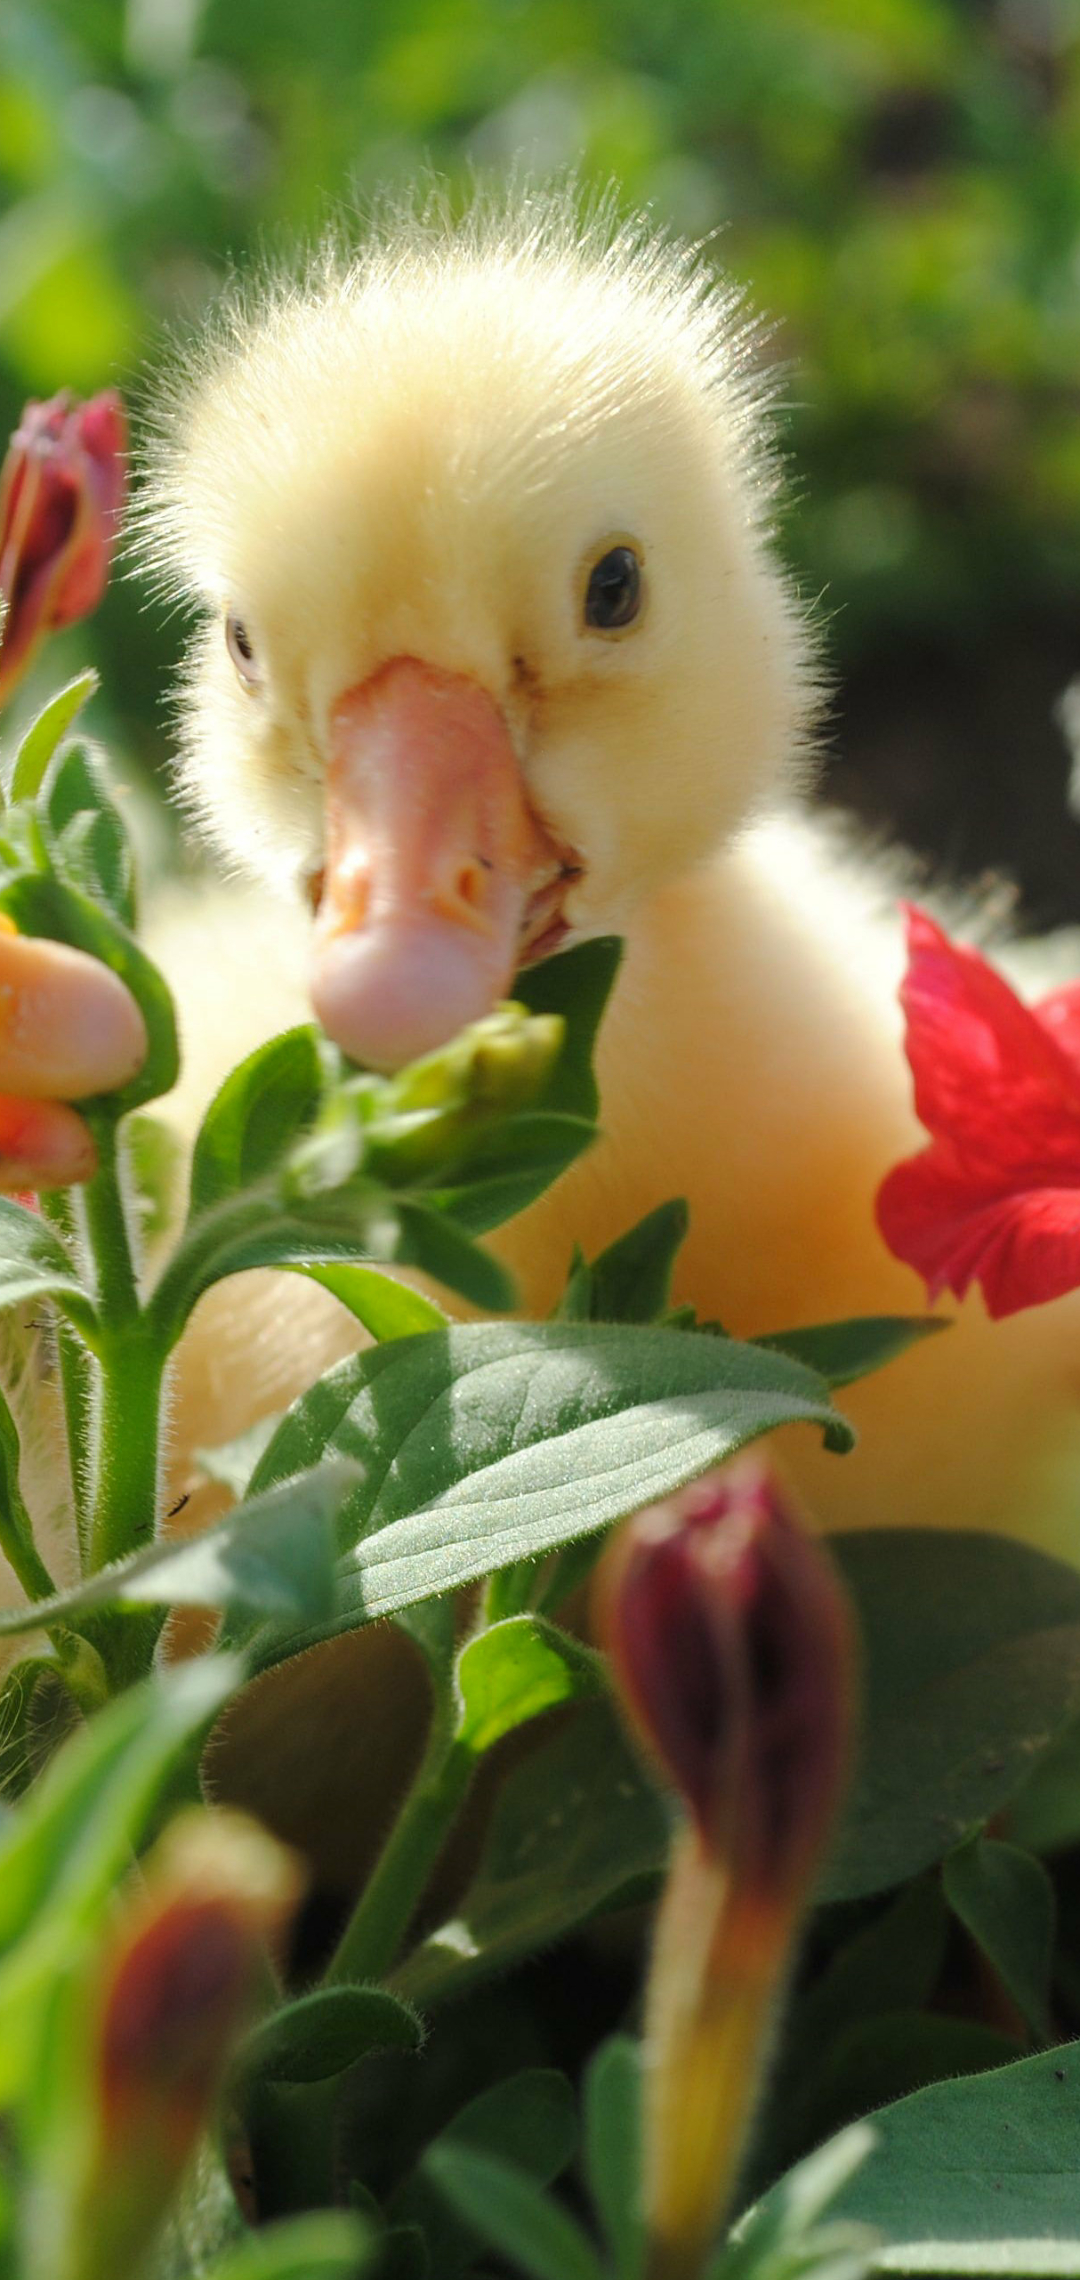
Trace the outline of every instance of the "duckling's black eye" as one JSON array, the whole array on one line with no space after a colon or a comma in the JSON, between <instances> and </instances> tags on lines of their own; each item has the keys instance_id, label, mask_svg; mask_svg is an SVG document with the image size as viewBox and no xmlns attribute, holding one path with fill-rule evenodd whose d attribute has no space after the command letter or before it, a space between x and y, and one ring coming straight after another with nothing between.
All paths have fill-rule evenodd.
<instances>
[{"instance_id":1,"label":"duckling's black eye","mask_svg":"<svg viewBox=\"0 0 1080 2280\"><path fill-rule=\"evenodd\" d=\"M229 655L241 679L249 686L257 685L259 677L253 644L243 623L236 615L230 615L226 621L226 643Z\"/></svg>"},{"instance_id":2,"label":"duckling's black eye","mask_svg":"<svg viewBox=\"0 0 1080 2280\"><path fill-rule=\"evenodd\" d=\"M639 614L642 596L641 564L634 550L629 545L617 545L604 554L591 570L586 591L584 611L586 625L599 631L617 631L631 624Z\"/></svg>"}]
</instances>

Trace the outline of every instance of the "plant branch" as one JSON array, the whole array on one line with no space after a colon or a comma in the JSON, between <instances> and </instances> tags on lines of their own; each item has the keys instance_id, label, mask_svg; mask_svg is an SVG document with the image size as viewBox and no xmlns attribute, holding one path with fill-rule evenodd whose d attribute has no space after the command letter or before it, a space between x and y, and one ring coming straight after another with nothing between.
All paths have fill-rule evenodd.
<instances>
[{"instance_id":1,"label":"plant branch","mask_svg":"<svg viewBox=\"0 0 1080 2280\"><path fill-rule=\"evenodd\" d=\"M426 1749L416 1776L368 1882L354 1910L325 1974L327 1984L366 1981L381 1978L395 1962L415 1911L469 1789L476 1761L473 1752L454 1736L454 1702L449 1694L436 1708Z\"/></svg>"}]
</instances>

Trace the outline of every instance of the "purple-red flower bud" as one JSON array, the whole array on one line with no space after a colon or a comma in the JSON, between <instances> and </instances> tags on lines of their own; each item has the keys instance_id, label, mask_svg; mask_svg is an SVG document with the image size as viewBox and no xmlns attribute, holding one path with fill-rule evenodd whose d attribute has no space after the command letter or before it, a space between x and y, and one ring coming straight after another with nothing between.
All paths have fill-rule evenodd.
<instances>
[{"instance_id":1,"label":"purple-red flower bud","mask_svg":"<svg viewBox=\"0 0 1080 2280\"><path fill-rule=\"evenodd\" d=\"M92 612L104 594L125 486L126 425L119 397L110 389L80 405L65 391L45 403L29 402L0 469L0 593L6 605L0 637L0 702L10 693L43 636Z\"/></svg>"},{"instance_id":2,"label":"purple-red flower bud","mask_svg":"<svg viewBox=\"0 0 1080 2280\"><path fill-rule=\"evenodd\" d=\"M642 1740L688 1805L706 1852L725 1859L737 1884L778 1900L804 1884L828 1832L843 1776L849 1718L851 1643L846 1604L827 1558L783 1502L769 1470L756 1459L743 1459L638 1514L617 1537L601 1571L601 1623L620 1691Z\"/></svg>"},{"instance_id":3,"label":"purple-red flower bud","mask_svg":"<svg viewBox=\"0 0 1080 2280\"><path fill-rule=\"evenodd\" d=\"M690 1817L676 1840L657 1923L644 2020L644 2212L649 2236L648 2280L696 2280L707 2264L717 2222L735 2176L797 1923L830 1831L846 1764L851 1691L851 1633L844 1598L826 1557L786 1505L769 1470L757 1459L741 1459L631 1519L615 1538L598 1570L599 1621L621 1697L643 1744L684 1799Z\"/></svg>"}]
</instances>

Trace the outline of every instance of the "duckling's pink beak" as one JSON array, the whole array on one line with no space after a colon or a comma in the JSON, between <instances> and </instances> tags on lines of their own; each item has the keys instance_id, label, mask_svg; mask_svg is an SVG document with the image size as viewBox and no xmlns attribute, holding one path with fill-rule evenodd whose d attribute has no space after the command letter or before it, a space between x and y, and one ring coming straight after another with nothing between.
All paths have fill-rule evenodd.
<instances>
[{"instance_id":1,"label":"duckling's pink beak","mask_svg":"<svg viewBox=\"0 0 1080 2280\"><path fill-rule=\"evenodd\" d=\"M531 884L552 868L552 846L530 811L506 723L492 698L473 681L400 656L343 696L334 708L326 812L326 863L318 912L312 997L315 1014L329 1034L352 1058L378 1069L390 1070L447 1042L465 1023L484 1015L508 990L515 968Z\"/></svg>"}]
</instances>

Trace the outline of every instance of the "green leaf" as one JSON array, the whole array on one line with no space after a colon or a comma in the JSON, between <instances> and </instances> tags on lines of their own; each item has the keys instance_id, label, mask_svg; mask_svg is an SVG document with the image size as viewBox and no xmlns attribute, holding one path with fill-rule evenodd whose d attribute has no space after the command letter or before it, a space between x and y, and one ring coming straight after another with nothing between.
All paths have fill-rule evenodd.
<instances>
[{"instance_id":1,"label":"green leaf","mask_svg":"<svg viewBox=\"0 0 1080 2280\"><path fill-rule=\"evenodd\" d=\"M400 1232L391 1254L395 1261L417 1267L485 1312L505 1312L515 1304L516 1290L513 1278L500 1261L478 1247L452 1218L412 1198L397 1198L396 1209Z\"/></svg>"},{"instance_id":2,"label":"green leaf","mask_svg":"<svg viewBox=\"0 0 1080 2280\"><path fill-rule=\"evenodd\" d=\"M1049 2004L1057 1916L1055 1892L1047 1872L1037 1860L1014 1845L977 1834L945 1859L943 1870L944 1891L950 1906L989 1960L1036 2035L1047 2041L1054 2039Z\"/></svg>"},{"instance_id":3,"label":"green leaf","mask_svg":"<svg viewBox=\"0 0 1080 2280\"><path fill-rule=\"evenodd\" d=\"M979 1823L1000 1812L1026 1779L1036 1758L1080 1707L1080 1577L1074 1569L1018 1542L978 1533L890 1529L841 1535L832 1541L833 1555L854 1601L863 1636L864 1700L861 1745L855 1781L818 1896L845 1900L892 1887L943 1857Z\"/></svg>"},{"instance_id":4,"label":"green leaf","mask_svg":"<svg viewBox=\"0 0 1080 2280\"><path fill-rule=\"evenodd\" d=\"M932 2012L891 2009L887 1988L880 1990L869 2015L844 2027L818 2054L818 2062L802 2089L797 2106L784 2117L776 2148L780 2163L814 2144L822 2136L887 2103L941 2079L981 2074L1021 2056L1022 2045L1015 2039L979 2021Z\"/></svg>"},{"instance_id":5,"label":"green leaf","mask_svg":"<svg viewBox=\"0 0 1080 2280\"><path fill-rule=\"evenodd\" d=\"M309 1265L293 1269L325 1288L378 1340L392 1339L445 1327L447 1317L433 1301L408 1284L371 1267L335 1262L323 1265Z\"/></svg>"},{"instance_id":6,"label":"green leaf","mask_svg":"<svg viewBox=\"0 0 1080 2280\"><path fill-rule=\"evenodd\" d=\"M26 731L16 752L10 787L10 797L13 802L33 799L39 791L50 761L54 753L82 707L99 687L99 676L94 670L86 670L54 695Z\"/></svg>"},{"instance_id":7,"label":"green leaf","mask_svg":"<svg viewBox=\"0 0 1080 2280\"><path fill-rule=\"evenodd\" d=\"M595 1321L649 1323L662 1316L670 1301L671 1278L677 1253L685 1238L689 1221L688 1206L678 1197L659 1206L606 1249L591 1263L591 1318Z\"/></svg>"},{"instance_id":8,"label":"green leaf","mask_svg":"<svg viewBox=\"0 0 1080 2280\"><path fill-rule=\"evenodd\" d=\"M862 2167L876 2140L873 2128L863 2121L849 2127L793 2167L764 2200L744 2214L703 2275L703 2280L796 2280L796 2275L816 2275L818 2280L858 2280L873 2268L880 2236L870 2228L841 2220L820 2227L818 2221Z\"/></svg>"},{"instance_id":9,"label":"green leaf","mask_svg":"<svg viewBox=\"0 0 1080 2280\"><path fill-rule=\"evenodd\" d=\"M914 1345L950 1327L947 1317L880 1317L868 1316L765 1335L753 1341L766 1349L788 1353L819 1373L833 1389L840 1388L879 1369Z\"/></svg>"},{"instance_id":10,"label":"green leaf","mask_svg":"<svg viewBox=\"0 0 1080 2280\"><path fill-rule=\"evenodd\" d=\"M490 1309L510 1304L513 1286L505 1270L439 1214L409 1199L399 1207L381 1189L365 1186L284 1204L272 1180L224 1201L189 1224L153 1295L150 1309L157 1335L175 1342L200 1295L214 1283L254 1267L305 1268L341 1261L352 1266L360 1253L384 1263L417 1264L476 1304Z\"/></svg>"},{"instance_id":11,"label":"green leaf","mask_svg":"<svg viewBox=\"0 0 1080 2280\"><path fill-rule=\"evenodd\" d=\"M574 2096L566 2077L552 2068L530 2068L501 2079L465 2104L431 2144L464 2147L500 2158L527 2172L540 2183L552 2182L573 2159L578 2135Z\"/></svg>"},{"instance_id":12,"label":"green leaf","mask_svg":"<svg viewBox=\"0 0 1080 2280\"><path fill-rule=\"evenodd\" d=\"M575 1925L643 1891L664 1870L671 1844L668 1809L624 1736L612 1706L599 1702L584 1704L572 1720L510 1773L498 1792L475 1874L453 1917L430 1934L393 1974L394 1990L422 2006L467 1986L548 1944Z\"/></svg>"},{"instance_id":13,"label":"green leaf","mask_svg":"<svg viewBox=\"0 0 1080 2280\"><path fill-rule=\"evenodd\" d=\"M56 867L61 877L100 903L126 927L133 928L136 922L134 865L130 845L119 817L110 811L80 813L65 829L55 848Z\"/></svg>"},{"instance_id":14,"label":"green leaf","mask_svg":"<svg viewBox=\"0 0 1080 2280\"><path fill-rule=\"evenodd\" d=\"M43 1217L8 1198L0 1196L0 1309L52 1298L92 1346L98 1320L92 1299L80 1281L65 1246Z\"/></svg>"},{"instance_id":15,"label":"green leaf","mask_svg":"<svg viewBox=\"0 0 1080 2280\"><path fill-rule=\"evenodd\" d=\"M1080 2068L1074 2044L961 2081L933 2084L874 2115L875 2144L865 2164L841 2191L834 2212L876 2226L886 2240L875 2261L884 2270L933 2274L1080 2275L1080 2210L1077 2193L1077 2146L1080 2141Z\"/></svg>"},{"instance_id":16,"label":"green leaf","mask_svg":"<svg viewBox=\"0 0 1080 2280\"><path fill-rule=\"evenodd\" d=\"M321 1085L317 1032L311 1027L299 1027L274 1038L256 1050L234 1069L208 1107L197 1135L191 1166L190 1211L192 1217L262 1178L282 1161L301 1130L316 1111Z\"/></svg>"},{"instance_id":17,"label":"green leaf","mask_svg":"<svg viewBox=\"0 0 1080 2280\"><path fill-rule=\"evenodd\" d=\"M458 1738L476 1755L482 1754L518 1726L563 1703L606 1689L600 1657L553 1625L525 1613L491 1625L464 1646L458 1658L456 1679L460 1703Z\"/></svg>"},{"instance_id":18,"label":"green leaf","mask_svg":"<svg viewBox=\"0 0 1080 2280\"><path fill-rule=\"evenodd\" d=\"M1031 1852L1048 1855L1068 1848L1080 1841L1080 1720L1071 1721L1042 1755L1031 1775L1008 1809L1008 1834L1012 1842Z\"/></svg>"},{"instance_id":19,"label":"green leaf","mask_svg":"<svg viewBox=\"0 0 1080 2280\"><path fill-rule=\"evenodd\" d=\"M595 2210L600 2217L619 2280L635 2280L643 2261L645 2240L641 2198L642 2160L641 2102L641 2055L639 2045L626 2036L615 2036L600 2047L587 2070L584 2089L586 2175Z\"/></svg>"},{"instance_id":20,"label":"green leaf","mask_svg":"<svg viewBox=\"0 0 1080 2280\"><path fill-rule=\"evenodd\" d=\"M471 2100L433 2141L391 2202L394 2219L418 2223L427 2239L437 2280L456 2280L457 2274L475 2269L476 2229L449 2208L429 2169L427 2155L441 2147L470 2149L506 2161L542 2185L552 2182L569 2164L577 2143L577 2123L573 2093L565 2077L551 2069L532 2068L500 2080Z\"/></svg>"},{"instance_id":21,"label":"green leaf","mask_svg":"<svg viewBox=\"0 0 1080 2280\"><path fill-rule=\"evenodd\" d=\"M358 2215L343 2212L323 2211L262 2228L257 2235L213 2264L205 2280L363 2280L363 2276L374 2271L379 2259L377 2237Z\"/></svg>"},{"instance_id":22,"label":"green leaf","mask_svg":"<svg viewBox=\"0 0 1080 2280\"><path fill-rule=\"evenodd\" d=\"M98 958L115 972L136 999L146 1024L149 1051L141 1068L130 1081L98 1104L112 1116L123 1115L172 1089L180 1063L172 999L163 978L123 927L87 896L49 875L21 873L0 886L0 908L10 917L19 932L66 943Z\"/></svg>"},{"instance_id":23,"label":"green leaf","mask_svg":"<svg viewBox=\"0 0 1080 2280\"><path fill-rule=\"evenodd\" d=\"M281 1413L261 1418L231 1441L195 1451L194 1458L199 1470L205 1478L227 1487L238 1500L246 1494L255 1465L268 1447L280 1423Z\"/></svg>"},{"instance_id":24,"label":"green leaf","mask_svg":"<svg viewBox=\"0 0 1080 2280\"><path fill-rule=\"evenodd\" d=\"M244 1502L213 1527L187 1541L157 1543L30 1607L0 1612L0 1637L19 1635L105 1607L186 1606L221 1608L236 1616L326 1619L334 1605L335 1515L356 1479L356 1467L338 1462L296 1477L264 1495Z\"/></svg>"},{"instance_id":25,"label":"green leaf","mask_svg":"<svg viewBox=\"0 0 1080 2280\"><path fill-rule=\"evenodd\" d=\"M59 875L103 903L126 928L134 928L136 915L133 860L126 830L110 795L101 768L89 752L78 745L53 757L47 772L38 804Z\"/></svg>"},{"instance_id":26,"label":"green leaf","mask_svg":"<svg viewBox=\"0 0 1080 2280\"><path fill-rule=\"evenodd\" d=\"M471 1235L483 1235L521 1212L551 1185L598 1138L595 1124L579 1117L529 1111L504 1119L490 1136L470 1149L466 1170L461 1179L429 1188L430 1203Z\"/></svg>"},{"instance_id":27,"label":"green leaf","mask_svg":"<svg viewBox=\"0 0 1080 2280\"><path fill-rule=\"evenodd\" d=\"M143 1242L149 1245L173 1230L179 1217L180 1180L185 1151L179 1135L165 1117L146 1110L132 1114L125 1123L124 1140L136 1212Z\"/></svg>"},{"instance_id":28,"label":"green leaf","mask_svg":"<svg viewBox=\"0 0 1080 2280\"><path fill-rule=\"evenodd\" d=\"M261 2021L246 2038L236 2060L237 2071L246 2082L316 2083L336 2076L372 2050L399 2049L415 2051L423 2040L423 2027L416 2013L399 1999L378 1988L347 1986L324 1987L287 2004Z\"/></svg>"},{"instance_id":29,"label":"green leaf","mask_svg":"<svg viewBox=\"0 0 1080 2280\"><path fill-rule=\"evenodd\" d=\"M515 2268L535 2280L604 2280L601 2265L584 2233L523 2171L485 2154L443 2143L430 2148L425 2165L432 2178L480 2237L513 2261Z\"/></svg>"},{"instance_id":30,"label":"green leaf","mask_svg":"<svg viewBox=\"0 0 1080 2280\"><path fill-rule=\"evenodd\" d=\"M357 1548L343 1560L335 1631L348 1629L589 1533L672 1491L771 1427L798 1421L817 1424L840 1446L850 1437L819 1381L795 1362L712 1336L642 1326L458 1325L351 1356L291 1408L257 1468L251 1485L259 1491L335 1452L361 1464L366 1479L348 1506ZM321 1630L278 1641L269 1651L276 1657L314 1643Z\"/></svg>"},{"instance_id":31,"label":"green leaf","mask_svg":"<svg viewBox=\"0 0 1080 2280\"><path fill-rule=\"evenodd\" d=\"M566 1030L562 1052L538 1105L548 1110L595 1122L600 1101L591 1062L597 1034L622 958L622 941L616 937L599 937L562 952L520 972L514 981L514 999L533 1013L557 1013L565 1020Z\"/></svg>"}]
</instances>

